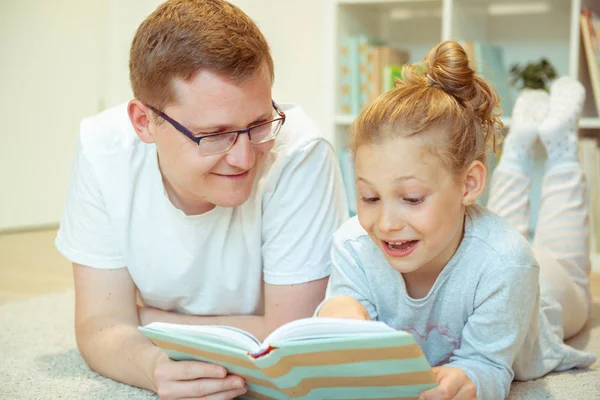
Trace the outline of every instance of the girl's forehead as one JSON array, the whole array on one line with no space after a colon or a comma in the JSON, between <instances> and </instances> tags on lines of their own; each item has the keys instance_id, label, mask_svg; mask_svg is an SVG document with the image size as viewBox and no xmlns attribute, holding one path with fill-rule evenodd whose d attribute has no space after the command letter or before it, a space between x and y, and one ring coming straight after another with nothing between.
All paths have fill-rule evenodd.
<instances>
[{"instance_id":1,"label":"girl's forehead","mask_svg":"<svg viewBox=\"0 0 600 400\"><path fill-rule=\"evenodd\" d=\"M412 176L421 181L433 184L446 181L452 176L441 159L439 150L426 141L403 137L397 137L359 146L356 151L356 164L357 174L369 180L375 180L396 181L406 176Z\"/></svg>"}]
</instances>

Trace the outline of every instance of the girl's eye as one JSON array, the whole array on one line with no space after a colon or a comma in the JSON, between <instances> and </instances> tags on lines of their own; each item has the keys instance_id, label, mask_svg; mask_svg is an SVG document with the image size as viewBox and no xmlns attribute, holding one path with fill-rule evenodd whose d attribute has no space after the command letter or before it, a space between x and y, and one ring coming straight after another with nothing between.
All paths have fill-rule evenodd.
<instances>
[{"instance_id":1,"label":"girl's eye","mask_svg":"<svg viewBox=\"0 0 600 400\"><path fill-rule=\"evenodd\" d=\"M409 204L412 205L416 205L421 203L424 201L424 197L404 197L403 200Z\"/></svg>"},{"instance_id":2,"label":"girl's eye","mask_svg":"<svg viewBox=\"0 0 600 400\"><path fill-rule=\"evenodd\" d=\"M368 204L372 204L376 203L379 199L378 197L362 197L361 195L361 201Z\"/></svg>"}]
</instances>

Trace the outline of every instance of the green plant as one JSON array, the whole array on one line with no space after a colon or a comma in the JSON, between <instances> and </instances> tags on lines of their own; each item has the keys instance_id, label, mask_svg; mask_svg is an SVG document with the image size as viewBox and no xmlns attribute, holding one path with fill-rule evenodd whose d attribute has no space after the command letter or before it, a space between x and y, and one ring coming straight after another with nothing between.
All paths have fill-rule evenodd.
<instances>
[{"instance_id":1,"label":"green plant","mask_svg":"<svg viewBox=\"0 0 600 400\"><path fill-rule=\"evenodd\" d=\"M510 69L511 79L511 84L520 90L525 89L542 89L548 91L550 82L556 77L556 70L547 59L543 58L538 62L532 62L528 63L524 66L515 63Z\"/></svg>"}]
</instances>

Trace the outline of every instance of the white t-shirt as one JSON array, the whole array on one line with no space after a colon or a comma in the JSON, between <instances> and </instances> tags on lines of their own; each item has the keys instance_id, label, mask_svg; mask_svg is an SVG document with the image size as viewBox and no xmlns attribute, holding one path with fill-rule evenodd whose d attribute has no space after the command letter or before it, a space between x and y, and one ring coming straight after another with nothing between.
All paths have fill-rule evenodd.
<instances>
[{"instance_id":1,"label":"white t-shirt","mask_svg":"<svg viewBox=\"0 0 600 400\"><path fill-rule=\"evenodd\" d=\"M82 121L79 145L75 158L63 216L55 243L59 251L72 262L91 267L106 269L127 268L146 305L165 310L201 315L257 314L262 311L262 281L276 285L300 284L328 276L330 272L330 250L333 233L347 218L347 206L338 165L331 145L321 137L315 124L298 106L283 106L287 119L257 178L250 198L242 205L233 208L217 207L202 215L188 216L173 206L166 194L159 169L155 145L144 144L137 136L128 118L126 105L121 105Z\"/></svg>"}]
</instances>

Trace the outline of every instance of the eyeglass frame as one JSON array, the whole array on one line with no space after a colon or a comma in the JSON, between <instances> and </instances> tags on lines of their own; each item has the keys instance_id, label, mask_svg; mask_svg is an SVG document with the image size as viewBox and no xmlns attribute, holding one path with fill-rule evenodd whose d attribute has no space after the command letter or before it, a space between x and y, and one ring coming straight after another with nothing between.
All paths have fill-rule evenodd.
<instances>
[{"instance_id":1,"label":"eyeglass frame","mask_svg":"<svg viewBox=\"0 0 600 400\"><path fill-rule=\"evenodd\" d=\"M276 103L272 99L272 104L279 117L268 121L263 122L246 129L221 132L209 134L209 133L202 135L202 132L196 134L186 128L180 123L163 112L150 105L145 104L149 109L173 126L178 131L182 133L187 137L199 145L201 139L227 134L236 133L236 136L230 147L226 150L216 153L210 155L222 154L230 150L237 141L240 134L247 133L251 142L251 131L256 128L279 121L281 121L281 128L284 124L286 120L286 115ZM259 143L250 142L253 144L260 144L268 142L275 139L279 133L279 132L274 137Z\"/></svg>"}]
</instances>

